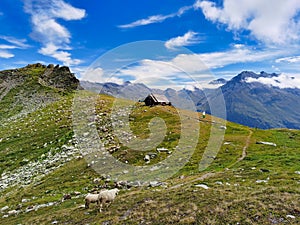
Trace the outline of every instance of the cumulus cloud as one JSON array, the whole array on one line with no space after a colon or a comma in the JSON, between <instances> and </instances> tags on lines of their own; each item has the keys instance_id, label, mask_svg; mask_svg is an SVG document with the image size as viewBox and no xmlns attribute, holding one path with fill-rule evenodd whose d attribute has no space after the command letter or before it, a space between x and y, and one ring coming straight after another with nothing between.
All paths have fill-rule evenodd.
<instances>
[{"instance_id":1,"label":"cumulus cloud","mask_svg":"<svg viewBox=\"0 0 300 225\"><path fill-rule=\"evenodd\" d=\"M154 15L147 17L148 18L138 20L128 24L120 25L117 27L122 28L133 28L135 27L147 25L155 23L160 23L166 20L167 19L175 17L179 17L185 13L187 11L193 8L192 6L186 6L181 8L175 13L164 15Z\"/></svg>"},{"instance_id":2,"label":"cumulus cloud","mask_svg":"<svg viewBox=\"0 0 300 225\"><path fill-rule=\"evenodd\" d=\"M257 39L267 44L285 44L299 41L300 35L300 23L296 18L299 16L300 8L299 0L288 0L284 1L280 0L273 0L272 2L268 0L224 0L222 6L217 6L214 2L206 0L198 0L194 5L194 9L201 9L206 19L216 23L220 23L226 25L229 30L237 32L247 30Z\"/></svg>"},{"instance_id":3,"label":"cumulus cloud","mask_svg":"<svg viewBox=\"0 0 300 225\"><path fill-rule=\"evenodd\" d=\"M269 77L264 77L254 78L250 77L246 79L246 82L250 83L254 82L258 82L263 84L266 85L276 87L283 89L290 88L296 88L300 89L300 78L295 76L291 76L286 74L280 74L279 76Z\"/></svg>"},{"instance_id":4,"label":"cumulus cloud","mask_svg":"<svg viewBox=\"0 0 300 225\"><path fill-rule=\"evenodd\" d=\"M34 39L41 43L42 43L43 47L39 51L41 54L52 57L62 62L66 65L75 65L80 63L80 60L72 58L70 53L66 51L71 50L70 43L71 35L67 28L60 24L56 19L62 19L67 21L72 20L80 20L86 16L85 10L76 8L67 3L62 0L24 0L24 8L27 13L31 15L32 27L33 31L31 35Z\"/></svg>"},{"instance_id":5,"label":"cumulus cloud","mask_svg":"<svg viewBox=\"0 0 300 225\"><path fill-rule=\"evenodd\" d=\"M198 43L199 43L200 40L198 36L198 33L191 31L190 31L186 33L182 36L179 36L171 39L167 41L166 40L165 47L169 49L174 50L179 47L192 45Z\"/></svg>"}]
</instances>

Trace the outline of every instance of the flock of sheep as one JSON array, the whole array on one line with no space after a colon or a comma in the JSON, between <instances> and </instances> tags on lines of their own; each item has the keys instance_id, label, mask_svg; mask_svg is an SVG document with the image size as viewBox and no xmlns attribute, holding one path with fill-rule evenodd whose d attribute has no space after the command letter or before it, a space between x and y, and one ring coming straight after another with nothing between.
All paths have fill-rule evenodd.
<instances>
[{"instance_id":1,"label":"flock of sheep","mask_svg":"<svg viewBox=\"0 0 300 225\"><path fill-rule=\"evenodd\" d=\"M101 212L104 204L107 204L107 207L112 203L119 191L117 188L113 188L115 189L107 190L101 190L99 194L93 194L89 193L85 198L85 208L88 209L91 202L92 203L97 203L98 206L100 203L99 212Z\"/></svg>"}]
</instances>

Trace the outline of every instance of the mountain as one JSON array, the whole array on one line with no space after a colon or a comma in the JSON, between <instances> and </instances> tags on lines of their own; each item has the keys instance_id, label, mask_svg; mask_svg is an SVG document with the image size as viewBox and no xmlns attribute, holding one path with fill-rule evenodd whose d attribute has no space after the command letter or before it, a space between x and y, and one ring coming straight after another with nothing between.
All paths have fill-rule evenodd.
<instances>
[{"instance_id":1,"label":"mountain","mask_svg":"<svg viewBox=\"0 0 300 225\"><path fill-rule=\"evenodd\" d=\"M154 91L146 86L146 85L139 83L132 83L128 81L123 84L118 84L109 82L107 83L95 83L87 81L82 80L81 79L80 84L84 89L98 93L105 94L113 96L120 98L125 98L137 101L139 100L143 100L147 95Z\"/></svg>"},{"instance_id":2,"label":"mountain","mask_svg":"<svg viewBox=\"0 0 300 225\"><path fill-rule=\"evenodd\" d=\"M0 71L0 119L6 119L13 117L20 116L35 111L38 107L43 107L60 99L64 95L75 90L79 87L79 80L71 73L69 68L64 66L60 67L59 64L55 66L51 64L47 66L38 63L26 65L26 67L8 70Z\"/></svg>"},{"instance_id":3,"label":"mountain","mask_svg":"<svg viewBox=\"0 0 300 225\"><path fill-rule=\"evenodd\" d=\"M245 71L233 78L220 88L224 97L226 105L227 119L231 121L252 127L256 127L264 129L273 128L283 128L283 127L300 129L300 89L294 88L281 88L261 83L259 79L263 78L267 78L271 80L278 80L279 74L262 72L259 75L253 72ZM210 97L212 103L216 95ZM201 100L198 104L204 104Z\"/></svg>"},{"instance_id":4,"label":"mountain","mask_svg":"<svg viewBox=\"0 0 300 225\"><path fill-rule=\"evenodd\" d=\"M174 106L181 108L192 109L192 102L196 106L196 110L211 113L211 107L208 103L213 104L217 111L223 110L218 108L221 95L223 95L225 101L227 118L230 121L249 126L263 129L276 128L291 128L300 129L300 89L293 87L287 87L280 83L279 74L262 72L258 74L250 71L244 71L239 74L228 81L221 78L213 81L209 84L221 86L219 88L211 89L199 89L195 87L193 90L183 89L178 91L169 88L165 90L151 89L143 84L133 84L129 82L122 85L112 83L96 84L84 81L81 85L90 90L101 90L100 92L117 97L121 97L135 100L144 98L150 93L163 94L170 100ZM264 82L269 81L275 82L276 86Z\"/></svg>"}]
</instances>

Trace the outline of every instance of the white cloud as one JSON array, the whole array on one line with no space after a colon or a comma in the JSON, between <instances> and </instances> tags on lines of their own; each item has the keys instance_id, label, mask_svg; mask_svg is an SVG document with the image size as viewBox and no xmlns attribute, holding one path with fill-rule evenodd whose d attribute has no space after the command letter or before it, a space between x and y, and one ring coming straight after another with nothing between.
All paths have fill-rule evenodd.
<instances>
[{"instance_id":1,"label":"white cloud","mask_svg":"<svg viewBox=\"0 0 300 225\"><path fill-rule=\"evenodd\" d=\"M24 0L25 6L25 11L31 15L31 20L33 28L33 31L31 35L34 39L42 43L43 47L39 51L41 54L55 58L57 60L62 62L66 65L78 65L81 61L77 59L72 59L71 54L67 51L72 49L69 45L71 37L71 35L67 28L62 25L58 23L57 19L72 20L80 20L86 16L85 10L76 8L67 3L62 0L45 0L41 1L33 0Z\"/></svg>"},{"instance_id":2,"label":"white cloud","mask_svg":"<svg viewBox=\"0 0 300 225\"><path fill-rule=\"evenodd\" d=\"M10 58L14 57L14 54L6 50L19 49L24 49L30 47L27 43L26 45L26 40L24 39L17 39L13 37L8 36L0 35L0 39L5 41L9 43L10 44L0 44L0 58Z\"/></svg>"},{"instance_id":3,"label":"white cloud","mask_svg":"<svg viewBox=\"0 0 300 225\"><path fill-rule=\"evenodd\" d=\"M191 31L190 31L186 33L182 36L179 36L171 39L167 41L166 42L165 44L166 48L173 50L174 50L179 47L192 45L198 43L199 43L200 40L198 36L198 33Z\"/></svg>"},{"instance_id":4,"label":"white cloud","mask_svg":"<svg viewBox=\"0 0 300 225\"><path fill-rule=\"evenodd\" d=\"M90 69L88 70L83 72L82 70L81 75L81 80L89 81L92 82L96 82L100 83L103 82L103 78L104 72L102 68L93 68L95 69Z\"/></svg>"},{"instance_id":5,"label":"white cloud","mask_svg":"<svg viewBox=\"0 0 300 225\"><path fill-rule=\"evenodd\" d=\"M275 62L278 63L284 62L291 63L299 63L300 61L300 56L290 56L292 57L287 57L276 59Z\"/></svg>"},{"instance_id":6,"label":"white cloud","mask_svg":"<svg viewBox=\"0 0 300 225\"><path fill-rule=\"evenodd\" d=\"M260 50L252 49L246 46L242 45L234 45L231 49L221 52L217 52L197 54L181 54L176 57L172 60L175 65L187 72L192 73L202 70L221 68L232 64L252 62L257 62L273 58L284 53L280 50L272 50L268 49L264 50Z\"/></svg>"},{"instance_id":7,"label":"white cloud","mask_svg":"<svg viewBox=\"0 0 300 225\"><path fill-rule=\"evenodd\" d=\"M0 39L4 40L14 46L16 47L14 48L19 48L23 49L28 48L31 46L26 43L28 41L25 39L18 39L14 37L8 36L0 35Z\"/></svg>"},{"instance_id":8,"label":"white cloud","mask_svg":"<svg viewBox=\"0 0 300 225\"><path fill-rule=\"evenodd\" d=\"M288 88L300 88L300 77L292 76L285 74L280 74L280 75L276 77L268 77L250 78L252 77L247 78L246 82L250 83L254 82L258 82L263 84L266 85L276 87L283 89Z\"/></svg>"},{"instance_id":9,"label":"white cloud","mask_svg":"<svg viewBox=\"0 0 300 225\"><path fill-rule=\"evenodd\" d=\"M200 82L202 86L213 88L212 85L208 85L209 81L215 79L209 70L213 69L220 68L230 65L240 63L258 62L266 60L271 60L285 53L280 50L272 50L268 49L262 50L257 50L243 45L237 44L227 51L196 54L179 54L171 60L154 60L146 59L142 60L137 64L120 70L115 76L125 81L128 76L132 77L132 82L139 82L158 87L157 83L164 83L160 85L165 87L177 85L182 87L187 84L191 85L195 82Z\"/></svg>"},{"instance_id":10,"label":"white cloud","mask_svg":"<svg viewBox=\"0 0 300 225\"><path fill-rule=\"evenodd\" d=\"M166 15L157 15L149 16L149 17L145 19L141 19L128 24L120 25L117 27L122 28L133 28L135 27L147 25L155 23L160 23L166 20L167 19L175 17L179 17L185 13L187 11L193 8L192 6L186 6L181 8L175 13L174 13Z\"/></svg>"},{"instance_id":11,"label":"white cloud","mask_svg":"<svg viewBox=\"0 0 300 225\"><path fill-rule=\"evenodd\" d=\"M129 24L120 25L119 27L122 28L132 28L134 27L146 25L154 23L158 23L162 22L167 19L175 16L172 15L174 14L169 14L171 15L159 15L149 16L149 17L145 19L141 19L136 21Z\"/></svg>"},{"instance_id":12,"label":"white cloud","mask_svg":"<svg viewBox=\"0 0 300 225\"><path fill-rule=\"evenodd\" d=\"M14 54L8 52L3 50L0 50L0 58L6 58L6 59L14 57Z\"/></svg>"},{"instance_id":13,"label":"white cloud","mask_svg":"<svg viewBox=\"0 0 300 225\"><path fill-rule=\"evenodd\" d=\"M189 73L192 69L187 66L183 69L181 65L176 64L176 60L165 61L159 60L155 60L143 59L136 65L125 68L116 73L117 77L125 81L128 76L132 77L132 82L144 83L150 87L155 88L165 89L170 87L176 89L180 89L184 87L188 84L190 85L194 85L198 82L210 81L213 78L211 74L206 71L201 70L201 62L199 61L197 62L198 68L193 68L193 75ZM196 63L192 65L195 66ZM190 71L186 70L190 69Z\"/></svg>"},{"instance_id":14,"label":"white cloud","mask_svg":"<svg viewBox=\"0 0 300 225\"><path fill-rule=\"evenodd\" d=\"M78 72L80 76L80 80L93 82L98 83L103 83L110 82L118 84L124 84L124 80L113 75L107 76L106 75L101 67L99 67L97 68L76 68L74 69Z\"/></svg>"},{"instance_id":15,"label":"white cloud","mask_svg":"<svg viewBox=\"0 0 300 225\"><path fill-rule=\"evenodd\" d=\"M12 45L0 44L0 49L14 49L18 47Z\"/></svg>"},{"instance_id":16,"label":"white cloud","mask_svg":"<svg viewBox=\"0 0 300 225\"><path fill-rule=\"evenodd\" d=\"M129 75L135 77L137 82L139 82L145 79L145 78L150 79L152 79L158 77L166 77L171 76L175 74L181 73L181 71L172 64L168 62L155 60L143 59L145 60L140 61L138 65L130 67L120 70L119 74L124 75Z\"/></svg>"},{"instance_id":17,"label":"white cloud","mask_svg":"<svg viewBox=\"0 0 300 225\"><path fill-rule=\"evenodd\" d=\"M39 52L41 54L51 56L59 61L64 62L64 64L69 65L76 65L80 63L81 61L77 59L73 59L72 60L71 55L69 52L60 50L59 49L58 47L50 43L46 46L40 49Z\"/></svg>"},{"instance_id":18,"label":"white cloud","mask_svg":"<svg viewBox=\"0 0 300 225\"><path fill-rule=\"evenodd\" d=\"M299 0L288 0L284 1L280 0L272 0L272 2L268 0L224 0L223 6L219 7L212 1L204 0L198 0L194 5L194 9L201 9L206 18L211 21L225 24L229 30L236 31L240 31L247 30L257 39L267 44L285 44L297 41L300 39L300 23L296 19L300 11L300 4Z\"/></svg>"}]
</instances>

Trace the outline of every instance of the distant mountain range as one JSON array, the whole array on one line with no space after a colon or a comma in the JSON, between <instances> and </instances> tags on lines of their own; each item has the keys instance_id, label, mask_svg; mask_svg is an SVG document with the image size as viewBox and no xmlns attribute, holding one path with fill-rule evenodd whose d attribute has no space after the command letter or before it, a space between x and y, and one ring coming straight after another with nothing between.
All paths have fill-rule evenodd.
<instances>
[{"instance_id":1,"label":"distant mountain range","mask_svg":"<svg viewBox=\"0 0 300 225\"><path fill-rule=\"evenodd\" d=\"M173 89L169 88L165 90L152 89L143 84L126 82L121 85L113 83L94 83L86 81L79 82L83 88L94 91L118 97L128 98L134 100L142 100L150 93L164 94L176 107L187 108L191 107L190 101L192 100L198 111L205 111L211 114L211 105L216 104L221 94L225 99L227 119L230 121L249 126L263 129L276 128L285 128L300 129L300 89L296 87L290 87L283 84L279 74L262 72L258 74L250 71L244 71L239 74L228 81L222 78L209 83L213 85L221 85L221 87L214 89L199 89L195 87L194 90L190 90L184 89L177 91Z\"/></svg>"}]
</instances>

